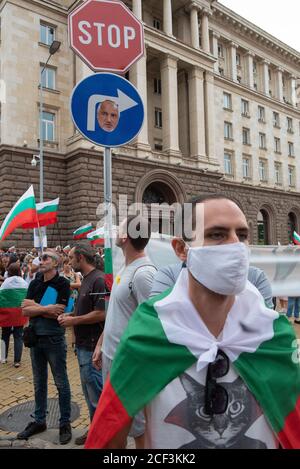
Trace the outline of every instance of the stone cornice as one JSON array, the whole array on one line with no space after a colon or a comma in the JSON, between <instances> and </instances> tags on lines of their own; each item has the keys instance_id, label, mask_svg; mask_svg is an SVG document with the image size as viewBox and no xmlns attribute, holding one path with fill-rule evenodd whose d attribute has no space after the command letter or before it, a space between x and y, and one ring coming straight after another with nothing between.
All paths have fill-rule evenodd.
<instances>
[{"instance_id":1,"label":"stone cornice","mask_svg":"<svg viewBox=\"0 0 300 469\"><path fill-rule=\"evenodd\" d=\"M294 49L268 33L258 27L252 23L218 2L212 4L213 17L217 24L218 22L225 24L233 29L235 34L239 34L245 37L248 37L267 49L272 51L281 56L285 56L285 59L295 64L300 65L300 53Z\"/></svg>"}]
</instances>

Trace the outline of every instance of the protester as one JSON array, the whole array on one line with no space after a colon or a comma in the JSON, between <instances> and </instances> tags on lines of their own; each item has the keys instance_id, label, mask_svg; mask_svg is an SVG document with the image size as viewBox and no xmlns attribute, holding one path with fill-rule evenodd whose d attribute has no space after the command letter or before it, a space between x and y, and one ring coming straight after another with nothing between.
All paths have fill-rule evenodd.
<instances>
[{"instance_id":1,"label":"protester","mask_svg":"<svg viewBox=\"0 0 300 469\"><path fill-rule=\"evenodd\" d=\"M34 382L35 404L34 421L29 423L23 432L17 435L17 439L26 439L31 436L46 430L48 362L50 366L59 397L60 419L59 439L61 444L66 444L71 440L72 434L70 422L71 414L71 395L66 363L67 355L67 350L65 338L65 329L58 324L57 317L63 313L70 297L70 285L67 280L59 276L57 271L60 259L55 250L46 249L41 257L40 266L40 273L29 285L27 297L22 303L23 315L30 318L30 328L27 332L27 345L30 349Z\"/></svg>"},{"instance_id":2,"label":"protester","mask_svg":"<svg viewBox=\"0 0 300 469\"><path fill-rule=\"evenodd\" d=\"M83 391L90 415L90 420L92 421L102 389L102 372L94 368L92 364L92 358L95 347L102 332L104 327L105 315L105 302L104 298L105 290L104 274L95 268L95 254L93 248L87 244L83 243L78 243L69 251L69 257L72 268L77 272L80 271L83 275L83 279L75 308L74 317L67 315L62 315L57 319L62 327L74 327L76 352L79 366L81 382ZM74 440L76 445L84 445L88 432Z\"/></svg>"},{"instance_id":3,"label":"protester","mask_svg":"<svg viewBox=\"0 0 300 469\"><path fill-rule=\"evenodd\" d=\"M2 328L2 339L5 345L5 357L2 361L2 363L6 363L9 349L10 336L13 335L14 341L14 364L15 368L19 368L21 362L23 346L23 327L27 320L22 316L21 303L26 296L28 284L22 279L20 267L17 263L11 263L8 268L8 277L3 283L0 288L0 325Z\"/></svg>"},{"instance_id":4,"label":"protester","mask_svg":"<svg viewBox=\"0 0 300 469\"><path fill-rule=\"evenodd\" d=\"M289 297L288 300L288 305L287 312L286 314L287 318L291 318L294 314L294 323L296 324L300 324L299 312L300 310L300 297Z\"/></svg>"},{"instance_id":5,"label":"protester","mask_svg":"<svg viewBox=\"0 0 300 469\"><path fill-rule=\"evenodd\" d=\"M74 272L74 271L70 264L70 260L66 258L63 262L63 269L61 273L59 274L62 276L70 282L70 286L71 292L70 298L72 299L73 308L74 307L77 300L79 291L81 284L81 280L79 275L78 272Z\"/></svg>"},{"instance_id":6,"label":"protester","mask_svg":"<svg viewBox=\"0 0 300 469\"><path fill-rule=\"evenodd\" d=\"M100 367L101 357L102 359L102 369L104 382L109 372L114 356L121 337L127 326L129 320L138 305L148 299L152 283L156 268L145 254L145 249L149 241L151 234L150 224L145 219L135 216L130 216L121 223L118 235L116 241L116 245L122 249L125 259L125 267L116 275L110 297L103 337L100 338L95 351L93 359L96 366ZM129 435L135 438L136 448L143 448L144 442L145 421L143 411L135 416ZM132 231L142 234L133 237Z\"/></svg>"},{"instance_id":7,"label":"protester","mask_svg":"<svg viewBox=\"0 0 300 469\"><path fill-rule=\"evenodd\" d=\"M116 352L109 379L100 400L86 443L86 448L124 448L133 417L144 407L146 415L145 448L277 448L280 443L283 448L300 448L299 430L300 420L296 406L300 396L300 371L295 332L285 317L266 307L258 290L248 281L249 255L247 244L249 230L246 218L237 205L223 196L208 195L193 202L192 220L193 234L192 239L178 238L175 249L178 256L187 255L187 268L182 270L173 290L169 290L141 305L134 314ZM198 214L204 212L203 226L195 224Z\"/></svg>"}]
</instances>

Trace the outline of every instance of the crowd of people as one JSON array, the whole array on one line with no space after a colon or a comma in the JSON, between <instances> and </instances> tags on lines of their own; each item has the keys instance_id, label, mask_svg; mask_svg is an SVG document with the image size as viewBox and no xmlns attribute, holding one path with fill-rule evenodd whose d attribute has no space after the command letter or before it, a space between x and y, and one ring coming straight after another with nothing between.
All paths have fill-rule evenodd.
<instances>
[{"instance_id":1,"label":"crowd of people","mask_svg":"<svg viewBox=\"0 0 300 469\"><path fill-rule=\"evenodd\" d=\"M72 329L83 393L90 413L91 428L74 442L87 448L125 448L128 435L134 437L136 448L257 448L300 447L297 413L293 421L293 428L281 429L287 408L291 414L294 408L294 400L300 398L300 376L299 363L292 360L295 338L294 330L285 317L274 310L271 285L263 271L249 265L249 229L244 214L234 202L220 194L197 197L192 202L192 238L174 237L172 246L178 258L178 263L157 269L145 252L151 235L149 222L141 217L129 216L120 224L115 243L124 253L124 266L114 277L112 289L108 291L103 270L103 253L95 251L86 241L67 248L46 249L39 256L36 250L20 253L14 248L1 256L3 285L10 276L20 277L27 292L21 304L22 317L30 321L24 330L24 343L30 350L34 383L35 409L34 418L17 437L24 439L46 430L48 363L58 392L60 411L60 444L67 444L73 436L70 423L71 393L67 372L67 353L65 334L67 328ZM13 332L15 340L15 365L19 366L21 361L20 348L21 326L1 331L8 350L9 336ZM195 223L197 212L204 208L204 224L199 231ZM284 371L289 374L288 382L279 374ZM133 223L135 228L133 237L131 227Z\"/></svg>"}]
</instances>

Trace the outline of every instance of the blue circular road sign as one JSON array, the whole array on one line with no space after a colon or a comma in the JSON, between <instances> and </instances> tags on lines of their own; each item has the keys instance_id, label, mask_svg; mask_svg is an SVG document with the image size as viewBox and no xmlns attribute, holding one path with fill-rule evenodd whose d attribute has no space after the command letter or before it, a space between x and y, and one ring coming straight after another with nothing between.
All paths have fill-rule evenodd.
<instances>
[{"instance_id":1,"label":"blue circular road sign","mask_svg":"<svg viewBox=\"0 0 300 469\"><path fill-rule=\"evenodd\" d=\"M136 88L128 81L122 77L109 73L97 73L81 80L73 90L71 98L71 113L74 124L82 135L93 143L106 147L116 147L124 145L134 139L140 131L143 124L144 116L144 109L143 102Z\"/></svg>"}]
</instances>

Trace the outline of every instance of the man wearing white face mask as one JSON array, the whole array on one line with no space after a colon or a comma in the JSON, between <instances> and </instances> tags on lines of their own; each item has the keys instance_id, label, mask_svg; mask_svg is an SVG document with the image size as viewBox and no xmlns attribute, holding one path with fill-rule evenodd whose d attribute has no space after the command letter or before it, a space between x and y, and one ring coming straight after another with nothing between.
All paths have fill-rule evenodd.
<instances>
[{"instance_id":1,"label":"man wearing white face mask","mask_svg":"<svg viewBox=\"0 0 300 469\"><path fill-rule=\"evenodd\" d=\"M300 413L297 409L300 401L300 372L296 338L293 329L285 317L266 307L259 292L247 279L249 264L248 249L244 242L248 237L249 229L244 215L236 204L225 197L209 195L194 203L192 213L193 239L187 242L181 238L176 239L175 248L178 255L187 257L187 268L182 270L173 289L168 290L138 307L127 328L115 356L110 376L99 403L86 444L86 448L120 448L127 433L134 415L144 407L146 417L146 430L145 439L147 448L278 448L279 444L285 448L300 448ZM199 227L194 222L204 209L203 225Z\"/></svg>"}]
</instances>

